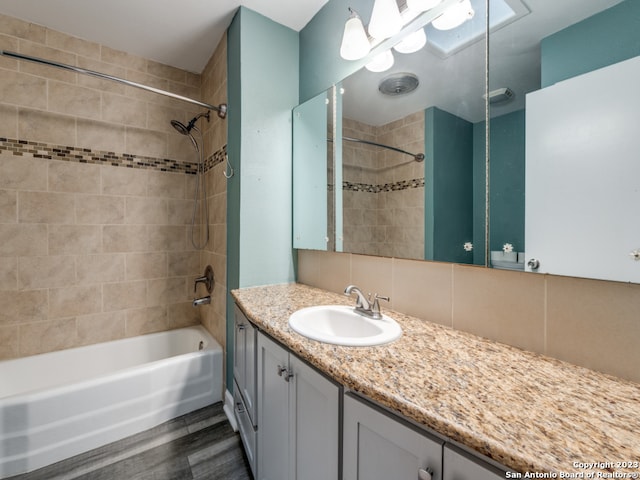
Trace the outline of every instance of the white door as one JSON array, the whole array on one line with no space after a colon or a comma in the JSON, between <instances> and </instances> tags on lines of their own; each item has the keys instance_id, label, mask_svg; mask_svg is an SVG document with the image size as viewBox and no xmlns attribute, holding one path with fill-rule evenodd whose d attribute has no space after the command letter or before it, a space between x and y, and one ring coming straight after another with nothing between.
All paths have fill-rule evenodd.
<instances>
[{"instance_id":1,"label":"white door","mask_svg":"<svg viewBox=\"0 0 640 480\"><path fill-rule=\"evenodd\" d=\"M633 259L630 253L640 249L640 56L559 83L527 95L526 116L526 173L525 236L526 259L539 259L538 272L610 280L640 282L640 262Z\"/></svg>"}]
</instances>

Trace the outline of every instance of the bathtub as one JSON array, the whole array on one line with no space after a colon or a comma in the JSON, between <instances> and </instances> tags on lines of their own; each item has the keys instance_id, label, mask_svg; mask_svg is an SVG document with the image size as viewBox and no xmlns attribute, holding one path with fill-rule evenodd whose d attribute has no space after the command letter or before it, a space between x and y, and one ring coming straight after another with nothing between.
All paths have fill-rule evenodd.
<instances>
[{"instance_id":1,"label":"bathtub","mask_svg":"<svg viewBox=\"0 0 640 480\"><path fill-rule=\"evenodd\" d=\"M0 362L0 478L30 471L153 427L170 419L222 400L222 378L223 356L222 348L202 326L196 326Z\"/></svg>"}]
</instances>

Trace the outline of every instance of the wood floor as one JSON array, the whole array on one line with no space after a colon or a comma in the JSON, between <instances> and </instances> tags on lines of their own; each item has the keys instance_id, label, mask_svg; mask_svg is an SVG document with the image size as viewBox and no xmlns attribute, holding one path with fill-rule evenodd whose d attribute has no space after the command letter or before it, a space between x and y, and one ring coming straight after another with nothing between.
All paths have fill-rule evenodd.
<instances>
[{"instance_id":1,"label":"wood floor","mask_svg":"<svg viewBox=\"0 0 640 480\"><path fill-rule=\"evenodd\" d=\"M29 473L11 477L10 480L194 480L251 480L252 476L238 434L234 433L223 411L223 403L218 403L169 421L149 430Z\"/></svg>"}]
</instances>

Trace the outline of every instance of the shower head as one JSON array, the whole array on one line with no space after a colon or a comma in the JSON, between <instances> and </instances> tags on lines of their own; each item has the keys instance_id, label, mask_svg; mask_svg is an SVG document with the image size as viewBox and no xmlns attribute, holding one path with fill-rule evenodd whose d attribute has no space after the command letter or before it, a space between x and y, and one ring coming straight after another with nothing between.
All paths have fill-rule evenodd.
<instances>
[{"instance_id":1,"label":"shower head","mask_svg":"<svg viewBox=\"0 0 640 480\"><path fill-rule=\"evenodd\" d=\"M205 117L208 121L210 117L210 113L208 110L206 113L202 113L198 115L189 121L188 125L185 126L184 124L177 120L171 120L171 124L174 128L178 132L183 135L189 135L192 129L194 128L195 124L200 117Z\"/></svg>"},{"instance_id":2,"label":"shower head","mask_svg":"<svg viewBox=\"0 0 640 480\"><path fill-rule=\"evenodd\" d=\"M171 124L176 131L183 135L189 135L190 133L190 129L178 120L171 120Z\"/></svg>"}]
</instances>

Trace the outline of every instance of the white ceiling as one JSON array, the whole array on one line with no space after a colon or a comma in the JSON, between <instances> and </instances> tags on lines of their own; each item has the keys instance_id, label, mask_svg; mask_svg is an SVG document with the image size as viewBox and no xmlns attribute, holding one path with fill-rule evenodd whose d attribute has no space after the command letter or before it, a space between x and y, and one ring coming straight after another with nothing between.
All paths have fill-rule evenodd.
<instances>
[{"instance_id":1,"label":"white ceiling","mask_svg":"<svg viewBox=\"0 0 640 480\"><path fill-rule=\"evenodd\" d=\"M302 29L328 0L137 0L0 0L0 13L18 18L78 37L192 72L201 73L230 23L237 9L242 5L296 31Z\"/></svg>"},{"instance_id":2,"label":"white ceiling","mask_svg":"<svg viewBox=\"0 0 640 480\"><path fill-rule=\"evenodd\" d=\"M297 31L301 30L328 0L0 0L0 13L16 17L123 51L197 73L202 71L237 10L242 5ZM427 48L415 54L407 55L396 54L396 63L390 71L375 75L363 69L345 81L345 115L375 125L381 125L403 117L414 110L436 106L473 122L484 119L484 42L477 42L445 59L440 58ZM522 0L531 13L491 34L491 88L510 87L515 93L514 100L492 107L492 115L499 115L524 107L525 93L539 88L540 70L539 39L622 1L614 0ZM416 73L421 83L416 91L404 97L384 97L377 91L379 81L387 75L400 72Z\"/></svg>"},{"instance_id":3,"label":"white ceiling","mask_svg":"<svg viewBox=\"0 0 640 480\"><path fill-rule=\"evenodd\" d=\"M409 55L394 53L396 60L394 66L384 73L372 73L363 68L344 81L344 116L373 125L383 125L406 116L412 112L434 106L474 123L485 119L485 106L483 96L485 92L485 44L483 39L444 59L435 54L429 45L420 51ZM541 39L621 2L620 0L522 0L530 13L499 29L491 31L490 50L490 90L508 86L515 94L511 101L491 106L491 116L497 116L525 108L525 94L540 88L540 43ZM416 90L404 96L390 97L382 95L378 90L378 84L386 76L407 71L418 76L420 84ZM464 35L465 25L451 31ZM476 14L484 19L484 14L479 9Z\"/></svg>"}]
</instances>

